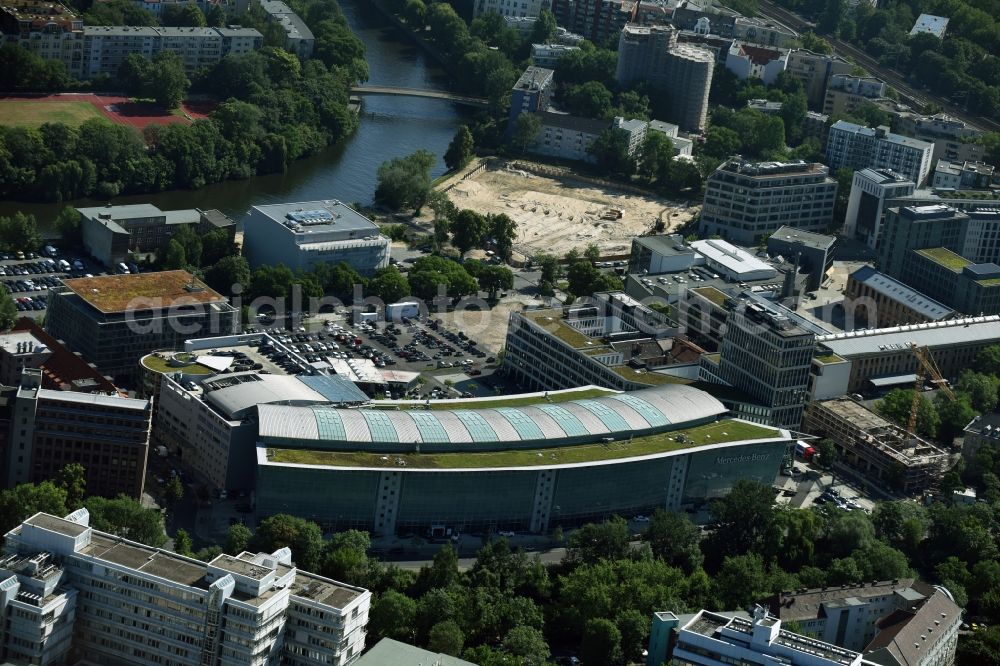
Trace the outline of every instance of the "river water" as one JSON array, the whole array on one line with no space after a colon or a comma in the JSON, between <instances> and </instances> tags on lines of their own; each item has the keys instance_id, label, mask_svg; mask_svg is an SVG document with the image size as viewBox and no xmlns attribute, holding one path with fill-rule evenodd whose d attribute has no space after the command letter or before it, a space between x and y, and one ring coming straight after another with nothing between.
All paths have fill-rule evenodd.
<instances>
[{"instance_id":1,"label":"river water","mask_svg":"<svg viewBox=\"0 0 1000 666\"><path fill-rule=\"evenodd\" d=\"M229 181L194 190L177 190L159 193L116 197L112 203L119 204L149 202L165 210L186 208L219 209L239 221L252 205L330 199L370 204L375 190L377 168L382 162L424 148L439 157L433 171L434 178L444 172L443 153L464 118L462 109L447 101L407 97L373 96L364 98L360 128L343 143L316 156L293 163L284 174L257 177L244 181ZM366 44L366 57L369 67L369 84L396 87L447 89L447 77L422 51L415 47L364 0L339 0L353 32ZM59 204L38 204L0 201L0 215L9 215L16 211L34 214L42 229L46 228L57 213L67 203L77 206L103 205L108 201L80 200Z\"/></svg>"}]
</instances>

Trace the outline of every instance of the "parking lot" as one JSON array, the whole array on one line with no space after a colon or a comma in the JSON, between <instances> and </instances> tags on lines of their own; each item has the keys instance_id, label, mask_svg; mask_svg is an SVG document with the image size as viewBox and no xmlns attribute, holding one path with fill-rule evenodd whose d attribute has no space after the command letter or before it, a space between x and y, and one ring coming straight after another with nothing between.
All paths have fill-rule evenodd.
<instances>
[{"instance_id":1,"label":"parking lot","mask_svg":"<svg viewBox=\"0 0 1000 666\"><path fill-rule=\"evenodd\" d=\"M43 317L47 304L47 293L49 289L61 285L63 279L83 276L89 273L96 274L104 273L104 269L88 264L85 260L72 258L62 258L57 254L50 256L41 256L34 252L20 252L15 255L0 254L0 280L13 299L18 312L26 316Z\"/></svg>"},{"instance_id":2,"label":"parking lot","mask_svg":"<svg viewBox=\"0 0 1000 666\"><path fill-rule=\"evenodd\" d=\"M829 471L797 459L792 469L781 473L775 481L776 502L798 508L808 508L812 506L827 506L831 509L847 511L859 510L869 513L873 510L875 502L854 485Z\"/></svg>"},{"instance_id":3,"label":"parking lot","mask_svg":"<svg viewBox=\"0 0 1000 666\"><path fill-rule=\"evenodd\" d=\"M493 395L504 388L493 375L498 360L487 352L479 349L478 342L462 333L447 330L435 321L365 322L350 324L341 313L316 320L294 332L250 326L247 331L267 330L278 342L279 346L262 346L258 350L266 362L272 363L282 371L295 374L304 364L335 360L366 359L377 368L422 373L417 384L404 391L390 390L386 397L391 399L414 398L448 398Z\"/></svg>"}]
</instances>

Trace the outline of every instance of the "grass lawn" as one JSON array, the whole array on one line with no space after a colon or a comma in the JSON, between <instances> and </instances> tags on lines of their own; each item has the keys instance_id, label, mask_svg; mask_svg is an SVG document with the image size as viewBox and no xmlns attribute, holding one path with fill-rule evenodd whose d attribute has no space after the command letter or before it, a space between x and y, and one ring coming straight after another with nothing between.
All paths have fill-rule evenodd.
<instances>
[{"instance_id":1,"label":"grass lawn","mask_svg":"<svg viewBox=\"0 0 1000 666\"><path fill-rule=\"evenodd\" d=\"M481 453L469 452L414 454L343 452L267 448L268 461L279 463L357 467L397 467L397 459L402 459L407 467L433 469L487 468L498 467L527 467L557 464L568 464L628 458L699 447L705 445L744 440L772 438L780 436L776 429L740 421L724 420L698 427L632 439L554 448L498 451Z\"/></svg>"},{"instance_id":2,"label":"grass lawn","mask_svg":"<svg viewBox=\"0 0 1000 666\"><path fill-rule=\"evenodd\" d=\"M47 122L58 122L73 126L77 126L93 118L106 118L91 102L74 102L31 100L0 100L0 124L7 126L38 127Z\"/></svg>"},{"instance_id":3,"label":"grass lawn","mask_svg":"<svg viewBox=\"0 0 1000 666\"><path fill-rule=\"evenodd\" d=\"M173 366L166 360L151 354L142 360L142 364L147 368L156 372L165 373L181 372L185 374L196 375L204 375L213 374L215 371L205 366L195 363L183 366Z\"/></svg>"}]
</instances>

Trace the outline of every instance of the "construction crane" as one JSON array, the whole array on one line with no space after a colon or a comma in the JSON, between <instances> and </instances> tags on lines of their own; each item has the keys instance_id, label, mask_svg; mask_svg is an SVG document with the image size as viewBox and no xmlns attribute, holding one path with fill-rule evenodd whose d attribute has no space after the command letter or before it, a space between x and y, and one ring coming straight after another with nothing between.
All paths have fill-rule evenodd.
<instances>
[{"instance_id":1,"label":"construction crane","mask_svg":"<svg viewBox=\"0 0 1000 666\"><path fill-rule=\"evenodd\" d=\"M911 342L910 348L918 363L910 412L907 431L915 435L918 410L925 380L929 376L932 380L952 402L957 398L941 374L927 346L920 346L915 342Z\"/></svg>"}]
</instances>

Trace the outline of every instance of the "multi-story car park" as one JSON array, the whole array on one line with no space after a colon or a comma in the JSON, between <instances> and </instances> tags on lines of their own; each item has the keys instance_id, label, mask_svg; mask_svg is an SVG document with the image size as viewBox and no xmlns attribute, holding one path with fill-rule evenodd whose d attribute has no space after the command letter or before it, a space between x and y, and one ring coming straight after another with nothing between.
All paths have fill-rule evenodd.
<instances>
[{"instance_id":1,"label":"multi-story car park","mask_svg":"<svg viewBox=\"0 0 1000 666\"><path fill-rule=\"evenodd\" d=\"M688 386L664 386L635 392L609 395L591 390L439 403L428 410L423 403L401 405L399 409L332 409L324 407L265 405L258 407L259 435L256 490L258 516L285 513L307 516L332 529L356 527L382 535L435 529L459 531L517 530L544 533L557 525L574 525L614 515L645 514L656 508L695 511L727 492L738 479L752 479L771 484L785 457L790 441L788 432L726 417L728 410L710 395Z\"/></svg>"},{"instance_id":2,"label":"multi-story car park","mask_svg":"<svg viewBox=\"0 0 1000 666\"><path fill-rule=\"evenodd\" d=\"M371 592L296 569L288 547L272 553L222 554L206 563L92 529L86 508L62 518L38 512L5 535L5 557L0 562L0 607L9 619L1 639L6 657L18 663L52 664L69 662L144 666L155 663L181 666L269 664L300 666L323 664L342 666L356 661L364 647Z\"/></svg>"}]
</instances>

